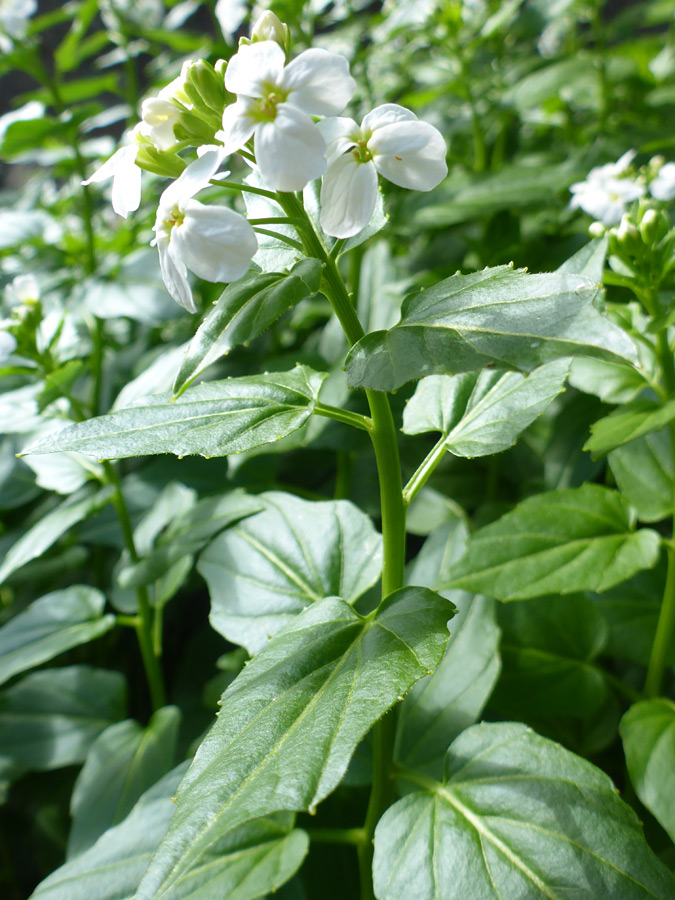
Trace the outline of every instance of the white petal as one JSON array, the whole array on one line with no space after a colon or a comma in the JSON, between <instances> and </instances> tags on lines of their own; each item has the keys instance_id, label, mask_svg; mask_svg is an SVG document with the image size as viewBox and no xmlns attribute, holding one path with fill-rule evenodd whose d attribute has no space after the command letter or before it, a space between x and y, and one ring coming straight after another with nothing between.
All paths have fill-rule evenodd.
<instances>
[{"instance_id":1,"label":"white petal","mask_svg":"<svg viewBox=\"0 0 675 900\"><path fill-rule=\"evenodd\" d=\"M182 224L174 227L171 234L171 245L174 251L189 268L200 277L210 282L231 282L242 276L248 269L251 259L258 248L256 237L252 228L243 216L226 207L210 206L191 200L186 205L186 216Z\"/></svg>"},{"instance_id":2,"label":"white petal","mask_svg":"<svg viewBox=\"0 0 675 900\"><path fill-rule=\"evenodd\" d=\"M230 93L252 97L262 97L267 83L279 84L282 77L285 60L285 54L281 47L274 41L264 41L240 47L238 51L229 61L225 75L225 86Z\"/></svg>"},{"instance_id":3,"label":"white petal","mask_svg":"<svg viewBox=\"0 0 675 900\"><path fill-rule=\"evenodd\" d=\"M0 331L0 360L4 360L12 354L16 348L17 344L16 340L13 335L5 331Z\"/></svg>"},{"instance_id":4,"label":"white petal","mask_svg":"<svg viewBox=\"0 0 675 900\"><path fill-rule=\"evenodd\" d=\"M303 189L308 182L322 175L326 168L325 152L326 148L325 142L319 130L308 116L285 103L278 106L276 120L258 125L255 135L255 149L256 159L262 178L273 190L284 191L298 191Z\"/></svg>"},{"instance_id":5,"label":"white petal","mask_svg":"<svg viewBox=\"0 0 675 900\"><path fill-rule=\"evenodd\" d=\"M631 149L622 155L616 163L610 165L612 166L614 174L621 174L628 168L637 154L637 150Z\"/></svg>"},{"instance_id":6,"label":"white petal","mask_svg":"<svg viewBox=\"0 0 675 900\"><path fill-rule=\"evenodd\" d=\"M236 152L244 146L253 134L255 127L255 122L248 114L250 103L243 99L225 108L222 120L222 130L216 136L224 142L224 153L228 155Z\"/></svg>"},{"instance_id":7,"label":"white petal","mask_svg":"<svg viewBox=\"0 0 675 900\"><path fill-rule=\"evenodd\" d=\"M288 102L309 115L337 116L341 113L353 95L356 84L349 72L349 63L345 57L317 48L303 52L286 67L283 73L283 86L291 92L288 98Z\"/></svg>"},{"instance_id":8,"label":"white petal","mask_svg":"<svg viewBox=\"0 0 675 900\"><path fill-rule=\"evenodd\" d=\"M158 237L157 242L162 278L169 293L177 303L191 313L196 313L196 309L187 277L187 271L185 266L166 237Z\"/></svg>"},{"instance_id":9,"label":"white petal","mask_svg":"<svg viewBox=\"0 0 675 900\"><path fill-rule=\"evenodd\" d=\"M321 208L320 223L325 233L338 238L348 238L358 233L368 223L376 203L377 195L377 174L373 163L359 163L351 153L347 153L336 161L327 171L323 179L320 196Z\"/></svg>"},{"instance_id":10,"label":"white petal","mask_svg":"<svg viewBox=\"0 0 675 900\"><path fill-rule=\"evenodd\" d=\"M134 146L121 147L86 180L81 183L87 185L94 183L100 183L110 178L114 177L119 169L128 165L129 159L135 161L138 147Z\"/></svg>"},{"instance_id":11,"label":"white petal","mask_svg":"<svg viewBox=\"0 0 675 900\"><path fill-rule=\"evenodd\" d=\"M389 103L378 106L365 116L362 122L362 128L365 133L370 133L378 129L398 122L411 121L417 121L417 116L411 111L397 104Z\"/></svg>"},{"instance_id":12,"label":"white petal","mask_svg":"<svg viewBox=\"0 0 675 900\"><path fill-rule=\"evenodd\" d=\"M670 162L665 164L660 170L657 175L650 183L649 190L654 198L663 201L669 201L675 197L675 163Z\"/></svg>"},{"instance_id":13,"label":"white petal","mask_svg":"<svg viewBox=\"0 0 675 900\"><path fill-rule=\"evenodd\" d=\"M130 212L137 210L140 206L141 194L141 170L135 165L136 147L123 148L132 151L124 168L120 168L114 175L112 190L112 202L113 210L119 215L126 218Z\"/></svg>"},{"instance_id":14,"label":"white petal","mask_svg":"<svg viewBox=\"0 0 675 900\"><path fill-rule=\"evenodd\" d=\"M361 138L361 131L355 120L345 117L328 117L318 123L317 127L323 136L327 146L326 156L328 167Z\"/></svg>"},{"instance_id":15,"label":"white petal","mask_svg":"<svg viewBox=\"0 0 675 900\"><path fill-rule=\"evenodd\" d=\"M401 187L421 191L429 191L438 185L447 175L446 152L446 145L439 131L427 122L411 121L388 125L374 132L368 143L368 147L373 154L373 161L378 172L393 183Z\"/></svg>"},{"instance_id":16,"label":"white petal","mask_svg":"<svg viewBox=\"0 0 675 900\"><path fill-rule=\"evenodd\" d=\"M160 212L175 205L184 203L207 186L221 164L225 154L223 149L209 151L191 163L187 167L175 181L165 189L160 199Z\"/></svg>"}]
</instances>

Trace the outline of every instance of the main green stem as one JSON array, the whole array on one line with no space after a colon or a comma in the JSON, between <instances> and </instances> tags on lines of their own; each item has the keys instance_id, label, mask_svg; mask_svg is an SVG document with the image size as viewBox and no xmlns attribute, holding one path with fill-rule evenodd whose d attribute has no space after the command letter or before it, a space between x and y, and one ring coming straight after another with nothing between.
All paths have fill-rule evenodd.
<instances>
[{"instance_id":1,"label":"main green stem","mask_svg":"<svg viewBox=\"0 0 675 900\"><path fill-rule=\"evenodd\" d=\"M368 390L366 394L370 409L372 424L370 433L376 459L380 493L383 548L382 599L403 586L405 556L405 525L406 509L403 499L403 489L397 436L388 396L384 393ZM361 889L361 900L374 900L372 877L373 837L378 820L391 802L391 778L395 719L390 713L373 727L373 779L362 839L358 846ZM328 298L351 346L365 334L334 258L330 254L310 220L301 201L292 193L278 193L277 200L288 217L305 222L297 229L308 257L319 259L324 264L322 289Z\"/></svg>"},{"instance_id":2,"label":"main green stem","mask_svg":"<svg viewBox=\"0 0 675 900\"><path fill-rule=\"evenodd\" d=\"M138 586L136 590L138 606L138 619L134 623L142 659L146 674L153 709L157 710L166 704L166 697L163 679L158 657L155 653L153 645L153 613L146 586ZM127 505L124 498L119 477L113 465L109 462L103 462L107 482L113 486L114 492L112 499L118 518L127 550L131 560L134 564L139 560Z\"/></svg>"}]
</instances>

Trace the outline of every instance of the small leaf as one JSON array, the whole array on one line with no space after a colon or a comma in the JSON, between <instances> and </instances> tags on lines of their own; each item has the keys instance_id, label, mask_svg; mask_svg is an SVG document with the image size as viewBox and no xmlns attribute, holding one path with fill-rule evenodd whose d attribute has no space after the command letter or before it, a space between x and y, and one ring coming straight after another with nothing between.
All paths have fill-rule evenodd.
<instances>
[{"instance_id":1,"label":"small leaf","mask_svg":"<svg viewBox=\"0 0 675 900\"><path fill-rule=\"evenodd\" d=\"M665 698L640 701L632 706L623 716L619 728L624 747L629 775L638 797L675 841L675 704Z\"/></svg>"},{"instance_id":2,"label":"small leaf","mask_svg":"<svg viewBox=\"0 0 675 900\"><path fill-rule=\"evenodd\" d=\"M310 603L331 596L339 596L351 604L375 583L381 572L382 540L368 517L348 501L315 502L303 500L281 492L271 492L259 496L266 509L225 532L208 546L200 558L197 569L207 582L211 599L210 621L214 629L231 641L245 646L252 655L267 643L268 638L289 622Z\"/></svg>"},{"instance_id":3,"label":"small leaf","mask_svg":"<svg viewBox=\"0 0 675 900\"><path fill-rule=\"evenodd\" d=\"M570 369L569 380L570 385L585 393L594 395L606 403L621 404L632 400L646 388L648 384L640 370L626 364L616 363L595 359L579 357L572 360Z\"/></svg>"},{"instance_id":4,"label":"small leaf","mask_svg":"<svg viewBox=\"0 0 675 900\"><path fill-rule=\"evenodd\" d=\"M322 272L322 263L315 259L302 259L287 273L251 274L228 286L201 325L190 344L175 381L173 390L176 395L180 395L196 377L220 357L227 354L235 345L247 343L259 335L285 311L318 291Z\"/></svg>"},{"instance_id":5,"label":"small leaf","mask_svg":"<svg viewBox=\"0 0 675 900\"><path fill-rule=\"evenodd\" d=\"M280 439L298 430L312 413L324 375L301 365L289 372L229 379L197 385L175 402L169 394L160 394L140 400L125 408L97 418L70 426L37 442L25 449L24 453L46 453L58 450L75 450L100 459L113 459L165 453L211 457L243 452Z\"/></svg>"},{"instance_id":6,"label":"small leaf","mask_svg":"<svg viewBox=\"0 0 675 900\"><path fill-rule=\"evenodd\" d=\"M244 822L281 810L311 810L340 783L353 752L370 727L418 680L439 662L447 641L447 622L453 611L452 604L425 588L404 588L389 596L374 615L362 617L340 598L330 598L311 605L258 654L224 693L219 717L201 746L178 791L176 815L138 891L137 900L168 898L175 882L221 837Z\"/></svg>"},{"instance_id":7,"label":"small leaf","mask_svg":"<svg viewBox=\"0 0 675 900\"><path fill-rule=\"evenodd\" d=\"M81 584L66 589L50 593L37 600L0 628L0 685L16 674L44 663L71 648L93 640L110 630L115 625L115 616L103 614L106 598L96 589Z\"/></svg>"},{"instance_id":8,"label":"small leaf","mask_svg":"<svg viewBox=\"0 0 675 900\"><path fill-rule=\"evenodd\" d=\"M0 693L0 764L10 764L20 771L51 770L83 761L92 742L106 728L123 717L126 697L126 683L121 673L80 666L48 669L29 674L16 684Z\"/></svg>"},{"instance_id":9,"label":"small leaf","mask_svg":"<svg viewBox=\"0 0 675 900\"><path fill-rule=\"evenodd\" d=\"M502 266L467 275L455 275L405 299L400 322L391 329L366 335L351 349L347 362L349 386L393 391L410 380L433 374L453 374L481 369L488 365L527 372L559 357L592 356L613 361L621 359L637 362L636 351L628 334L599 313L592 304L600 286L583 276L557 273L533 275Z\"/></svg>"},{"instance_id":10,"label":"small leaf","mask_svg":"<svg viewBox=\"0 0 675 900\"><path fill-rule=\"evenodd\" d=\"M44 880L32 896L32 900L131 900L152 856L166 831L176 808L172 799L187 763L175 768L144 794L124 821L105 832L92 847L67 862ZM169 896L170 900L213 900L217 897L229 900L253 900L276 890L296 872L307 853L307 833L293 828L293 816L282 813L242 827L217 844L194 868L179 880Z\"/></svg>"},{"instance_id":11,"label":"small leaf","mask_svg":"<svg viewBox=\"0 0 675 900\"><path fill-rule=\"evenodd\" d=\"M169 771L173 764L181 712L176 707L170 706L157 710L145 729L132 719L113 724L100 734L91 747L73 790L70 806L72 825L68 841L68 857L75 856L87 849L109 828L117 824L127 816L142 794Z\"/></svg>"},{"instance_id":12,"label":"small leaf","mask_svg":"<svg viewBox=\"0 0 675 900\"><path fill-rule=\"evenodd\" d=\"M591 436L583 449L590 451L595 459L620 446L652 432L660 430L667 424L675 419L675 400L671 400L663 405L649 399L637 399L621 407L609 415L599 420L591 426Z\"/></svg>"},{"instance_id":13,"label":"small leaf","mask_svg":"<svg viewBox=\"0 0 675 900\"><path fill-rule=\"evenodd\" d=\"M28 562L40 556L74 525L80 522L101 509L111 500L112 488L107 487L93 494L87 489L69 498L47 514L20 537L7 553L0 567L0 583L4 582L11 574Z\"/></svg>"},{"instance_id":14,"label":"small leaf","mask_svg":"<svg viewBox=\"0 0 675 900\"><path fill-rule=\"evenodd\" d=\"M430 430L439 431L446 436L445 444L448 451L458 456L475 457L498 453L513 445L521 432L545 410L556 396L563 391L569 365L569 360L557 360L536 369L527 377L515 372L484 371L480 373L466 373L455 376L429 376L421 381L404 412L403 431L408 434L422 433Z\"/></svg>"},{"instance_id":15,"label":"small leaf","mask_svg":"<svg viewBox=\"0 0 675 900\"><path fill-rule=\"evenodd\" d=\"M608 460L614 477L621 492L636 511L641 521L648 522L657 522L672 515L673 480L674 476L670 434L667 429L643 436L609 452Z\"/></svg>"},{"instance_id":16,"label":"small leaf","mask_svg":"<svg viewBox=\"0 0 675 900\"><path fill-rule=\"evenodd\" d=\"M634 811L622 801L609 778L593 765L517 723L476 725L461 734L448 750L443 784L422 776L410 778L426 789L409 794L386 811L375 831L374 886L378 900L435 900L442 897L472 900L551 900L615 898L622 900L669 900L675 894L675 878L648 847Z\"/></svg>"},{"instance_id":17,"label":"small leaf","mask_svg":"<svg viewBox=\"0 0 675 900\"><path fill-rule=\"evenodd\" d=\"M467 552L443 579L442 587L451 586L486 594L501 600L520 600L552 593L566 594L586 590L603 591L645 569L656 565L660 549L660 536L651 529L631 530L629 507L618 492L593 484L587 484L579 488L547 492L528 498L496 522L475 532L469 539Z\"/></svg>"}]
</instances>

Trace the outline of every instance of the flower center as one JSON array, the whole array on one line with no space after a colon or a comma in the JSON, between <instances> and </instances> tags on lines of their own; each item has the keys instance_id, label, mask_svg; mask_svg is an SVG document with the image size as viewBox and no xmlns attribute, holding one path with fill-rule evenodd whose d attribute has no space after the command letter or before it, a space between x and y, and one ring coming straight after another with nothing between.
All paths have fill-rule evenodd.
<instances>
[{"instance_id":1,"label":"flower center","mask_svg":"<svg viewBox=\"0 0 675 900\"><path fill-rule=\"evenodd\" d=\"M367 140L363 139L357 141L352 151L352 153L358 163L366 163L372 161L373 155L369 149L367 144Z\"/></svg>"},{"instance_id":2,"label":"flower center","mask_svg":"<svg viewBox=\"0 0 675 900\"><path fill-rule=\"evenodd\" d=\"M278 105L286 100L288 96L288 92L275 85L266 86L264 95L256 101L251 110L251 114L254 119L259 122L273 122L276 118Z\"/></svg>"},{"instance_id":3,"label":"flower center","mask_svg":"<svg viewBox=\"0 0 675 900\"><path fill-rule=\"evenodd\" d=\"M171 209L164 218L163 224L167 232L170 232L174 227L182 225L186 216L185 212L181 211L178 205L176 203Z\"/></svg>"}]
</instances>

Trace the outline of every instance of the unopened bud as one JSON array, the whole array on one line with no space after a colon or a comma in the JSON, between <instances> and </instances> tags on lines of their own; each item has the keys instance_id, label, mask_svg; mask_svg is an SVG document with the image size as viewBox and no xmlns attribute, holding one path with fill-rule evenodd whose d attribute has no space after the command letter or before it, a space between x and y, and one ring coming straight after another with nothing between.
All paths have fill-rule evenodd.
<instances>
[{"instance_id":1,"label":"unopened bud","mask_svg":"<svg viewBox=\"0 0 675 900\"><path fill-rule=\"evenodd\" d=\"M635 224L631 219L628 214L624 214L618 227L611 232L618 250L631 255L635 255L641 251L642 247L641 237Z\"/></svg>"},{"instance_id":2,"label":"unopened bud","mask_svg":"<svg viewBox=\"0 0 675 900\"><path fill-rule=\"evenodd\" d=\"M639 228L641 237L645 244L650 245L657 244L666 235L670 228L670 223L667 215L663 210L648 209L643 216Z\"/></svg>"},{"instance_id":3,"label":"unopened bud","mask_svg":"<svg viewBox=\"0 0 675 900\"><path fill-rule=\"evenodd\" d=\"M149 141L139 140L139 148L137 152L135 163L138 167L157 175L174 179L178 177L186 167L185 161L175 153L161 152Z\"/></svg>"},{"instance_id":4,"label":"unopened bud","mask_svg":"<svg viewBox=\"0 0 675 900\"><path fill-rule=\"evenodd\" d=\"M225 89L223 72L219 72L205 60L200 60L190 69L188 82L196 88L202 101L209 110L213 112L220 122L225 106Z\"/></svg>"},{"instance_id":5,"label":"unopened bud","mask_svg":"<svg viewBox=\"0 0 675 900\"><path fill-rule=\"evenodd\" d=\"M284 23L272 12L268 10L261 15L254 25L251 31L251 42L264 41L276 41L285 51L289 50L290 36L288 25Z\"/></svg>"},{"instance_id":6,"label":"unopened bud","mask_svg":"<svg viewBox=\"0 0 675 900\"><path fill-rule=\"evenodd\" d=\"M602 238L606 232L606 228L602 222L597 221L590 224L588 230L589 234L593 239Z\"/></svg>"}]
</instances>

